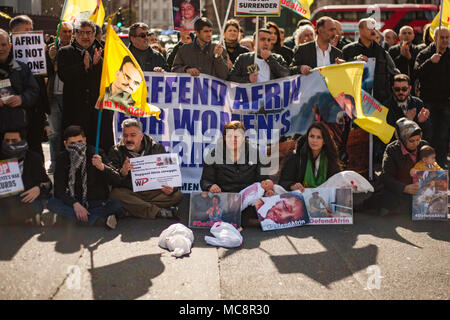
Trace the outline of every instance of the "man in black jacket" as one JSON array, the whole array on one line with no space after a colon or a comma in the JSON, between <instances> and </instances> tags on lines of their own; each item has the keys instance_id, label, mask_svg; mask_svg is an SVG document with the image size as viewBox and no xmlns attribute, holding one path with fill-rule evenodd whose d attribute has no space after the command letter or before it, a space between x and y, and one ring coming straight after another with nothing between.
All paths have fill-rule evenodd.
<instances>
[{"instance_id":1,"label":"man in black jacket","mask_svg":"<svg viewBox=\"0 0 450 320\"><path fill-rule=\"evenodd\" d=\"M195 37L193 32L190 32L186 30L182 30L177 34L178 38L178 42L179 41L173 48L168 50L167 62L169 69L170 70L171 70L176 55L178 51L178 50L182 45L191 43Z\"/></svg>"},{"instance_id":2,"label":"man in black jacket","mask_svg":"<svg viewBox=\"0 0 450 320\"><path fill-rule=\"evenodd\" d=\"M55 186L54 191L54 198L50 199L47 206L50 211L55 213L67 220L75 222L81 225L87 225L91 226L97 223L97 219L101 224L106 219L106 225L113 230L117 225L116 215L122 215L122 207L119 201L108 200L109 190L109 185L117 183L120 178L118 173L114 169L103 163L104 155L101 149L98 154L94 154L94 147L86 144L86 138L82 128L79 126L69 126L64 132L64 143L66 150L61 153L57 159L54 177Z\"/></svg>"},{"instance_id":3,"label":"man in black jacket","mask_svg":"<svg viewBox=\"0 0 450 320\"><path fill-rule=\"evenodd\" d=\"M242 83L249 83L269 81L270 80L288 76L290 73L286 63L282 56L271 52L270 49L271 45L270 40L271 33L268 29L263 28L258 30L258 56L256 62L259 70L253 68L255 60L255 53L253 52L244 53L238 56L229 75L229 80L232 81ZM254 38L256 37L256 32Z\"/></svg>"},{"instance_id":4,"label":"man in black jacket","mask_svg":"<svg viewBox=\"0 0 450 320\"><path fill-rule=\"evenodd\" d=\"M113 185L113 189L110 195L110 199L119 200L127 212L131 215L142 218L151 219L156 219L157 217L170 218L176 217L178 209L176 206L181 202L183 195L176 187L165 186L160 190L152 190L133 193L131 174L132 165L130 163L130 158L140 157L150 155L166 153L165 147L150 138L142 132L142 124L139 120L131 118L123 121L122 124L123 135L122 140L111 149L108 155L110 165L120 172L121 180Z\"/></svg>"},{"instance_id":5,"label":"man in black jacket","mask_svg":"<svg viewBox=\"0 0 450 320\"><path fill-rule=\"evenodd\" d=\"M82 20L79 24L75 31L75 39L71 44L60 49L58 53L58 59L57 63L58 71L58 75L64 83L63 94L63 99L62 132L70 125L77 125L81 126L86 134L88 144L95 145L96 141L96 137L98 116L98 110L95 109L95 105L99 96L99 92L103 60L102 55L103 52L101 44L95 38L95 25L92 21L86 20ZM101 122L100 147L106 151L114 144L113 137L112 124L113 112L109 110L103 110Z\"/></svg>"},{"instance_id":6,"label":"man in black jacket","mask_svg":"<svg viewBox=\"0 0 450 320\"><path fill-rule=\"evenodd\" d=\"M443 26L440 31L436 27L435 34L435 39L439 39L437 46L435 41L419 53L416 60L414 69L420 82L420 91L419 96L430 109L432 126L433 130L431 143L435 147L436 151L437 161L442 168L448 167L447 159L449 140L450 112L450 50L448 47L450 40L450 31Z\"/></svg>"},{"instance_id":7,"label":"man in black jacket","mask_svg":"<svg viewBox=\"0 0 450 320\"><path fill-rule=\"evenodd\" d=\"M414 40L414 31L412 27L408 26L403 26L400 30L399 37L400 39L400 43L390 47L389 52L396 66L402 74L406 74L412 81L414 84L414 64L417 56L420 51L418 47L411 42Z\"/></svg>"},{"instance_id":8,"label":"man in black jacket","mask_svg":"<svg viewBox=\"0 0 450 320\"><path fill-rule=\"evenodd\" d=\"M149 28L147 24L140 22L134 24L130 27L129 34L130 43L129 48L130 51L138 62L143 72L144 71L157 72L170 71L168 66L164 57L161 53L154 50L150 47L149 42Z\"/></svg>"},{"instance_id":9,"label":"man in black jacket","mask_svg":"<svg viewBox=\"0 0 450 320\"><path fill-rule=\"evenodd\" d=\"M380 101L385 101L391 96L392 79L394 75L399 73L390 55L380 46L376 43L375 39L377 34L375 30L376 25L376 21L370 17L365 19L361 19L358 24L360 37L358 42L354 42L347 45L343 48L343 52L344 60L348 62L358 60L367 62L369 57L370 58L376 57L376 61L374 75L374 79L373 96Z\"/></svg>"},{"instance_id":10,"label":"man in black jacket","mask_svg":"<svg viewBox=\"0 0 450 320\"><path fill-rule=\"evenodd\" d=\"M14 158L18 160L19 168L21 172L21 176L25 191L19 194L0 199L0 223L22 223L29 219L32 219L43 212L43 200L48 197L52 187L52 184L46 173L39 155L29 149L25 136L25 130L17 129L10 129L3 133L2 145L0 155L0 160L10 159Z\"/></svg>"},{"instance_id":11,"label":"man in black jacket","mask_svg":"<svg viewBox=\"0 0 450 320\"><path fill-rule=\"evenodd\" d=\"M342 57L343 57L342 51L331 45L331 43L336 37L337 31L335 21L328 17L321 17L317 22L317 36L316 40L300 45L296 48L290 68L292 74L300 74L307 75L311 73L314 68L337 63L343 63Z\"/></svg>"}]
</instances>

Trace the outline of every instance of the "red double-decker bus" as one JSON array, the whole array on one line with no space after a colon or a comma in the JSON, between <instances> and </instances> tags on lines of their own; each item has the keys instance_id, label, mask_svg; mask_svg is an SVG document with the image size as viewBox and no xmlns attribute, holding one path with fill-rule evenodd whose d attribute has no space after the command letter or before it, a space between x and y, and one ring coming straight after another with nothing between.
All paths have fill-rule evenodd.
<instances>
[{"instance_id":1,"label":"red double-decker bus","mask_svg":"<svg viewBox=\"0 0 450 320\"><path fill-rule=\"evenodd\" d=\"M430 23L438 12L438 6L430 4L404 4L400 5L388 4L377 4L375 5L334 5L321 7L315 10L311 16L311 21L315 24L316 20L323 16L328 16L341 22L344 33L348 38L353 38L358 30L358 21L363 18L372 17L379 23L381 32L386 29L392 29L398 33L400 28L405 25L409 25L413 28L416 35L416 41L422 38L423 27L428 23Z\"/></svg>"}]
</instances>

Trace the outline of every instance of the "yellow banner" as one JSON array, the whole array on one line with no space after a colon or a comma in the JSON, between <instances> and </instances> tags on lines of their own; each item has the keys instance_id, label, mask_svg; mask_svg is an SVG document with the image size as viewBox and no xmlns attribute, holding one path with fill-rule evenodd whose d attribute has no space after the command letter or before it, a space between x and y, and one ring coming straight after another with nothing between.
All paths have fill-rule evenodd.
<instances>
[{"instance_id":1,"label":"yellow banner","mask_svg":"<svg viewBox=\"0 0 450 320\"><path fill-rule=\"evenodd\" d=\"M65 11L64 10L62 21L66 21L70 22L75 23L81 20L89 20L98 6L99 2L98 0L66 0Z\"/></svg>"},{"instance_id":2,"label":"yellow banner","mask_svg":"<svg viewBox=\"0 0 450 320\"><path fill-rule=\"evenodd\" d=\"M103 63L99 98L97 102L97 108L102 109L106 109L121 112L131 116L140 117L145 117L156 116L159 121L160 108L147 104L147 89L144 75L137 61L113 29L110 20L107 28L104 58Z\"/></svg>"},{"instance_id":3,"label":"yellow banner","mask_svg":"<svg viewBox=\"0 0 450 320\"><path fill-rule=\"evenodd\" d=\"M441 7L442 13L441 26L449 28L450 24L450 0L443 0L442 9ZM434 38L434 33L435 29L439 27L439 22L440 12L438 12L438 13L433 20L430 26L430 35L433 40Z\"/></svg>"},{"instance_id":4,"label":"yellow banner","mask_svg":"<svg viewBox=\"0 0 450 320\"><path fill-rule=\"evenodd\" d=\"M105 15L105 10L104 8L101 0L99 0L98 3L98 4L93 13L89 19L101 27L103 26Z\"/></svg>"}]
</instances>

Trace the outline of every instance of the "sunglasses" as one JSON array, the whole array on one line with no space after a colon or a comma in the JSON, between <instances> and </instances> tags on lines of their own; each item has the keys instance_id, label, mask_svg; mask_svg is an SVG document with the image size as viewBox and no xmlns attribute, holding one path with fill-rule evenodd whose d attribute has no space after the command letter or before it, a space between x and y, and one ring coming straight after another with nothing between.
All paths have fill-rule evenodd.
<instances>
[{"instance_id":1,"label":"sunglasses","mask_svg":"<svg viewBox=\"0 0 450 320\"><path fill-rule=\"evenodd\" d=\"M395 87L392 89L396 92L401 92L399 91L406 92L407 92L409 88L410 87Z\"/></svg>"},{"instance_id":2,"label":"sunglasses","mask_svg":"<svg viewBox=\"0 0 450 320\"><path fill-rule=\"evenodd\" d=\"M138 37L145 38L151 35L149 34L151 33L142 33L135 36Z\"/></svg>"}]
</instances>

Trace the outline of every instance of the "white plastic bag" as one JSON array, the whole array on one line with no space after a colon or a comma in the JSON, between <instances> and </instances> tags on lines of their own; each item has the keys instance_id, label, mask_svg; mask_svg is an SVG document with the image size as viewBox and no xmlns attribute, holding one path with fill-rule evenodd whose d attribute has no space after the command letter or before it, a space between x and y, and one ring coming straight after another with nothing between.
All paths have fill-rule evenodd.
<instances>
[{"instance_id":1,"label":"white plastic bag","mask_svg":"<svg viewBox=\"0 0 450 320\"><path fill-rule=\"evenodd\" d=\"M326 182L319 186L319 188L352 188L353 193L361 193L374 192L374 188L364 177L357 173L353 171L343 171L336 174L329 178Z\"/></svg>"},{"instance_id":2,"label":"white plastic bag","mask_svg":"<svg viewBox=\"0 0 450 320\"><path fill-rule=\"evenodd\" d=\"M205 240L209 245L218 246L229 248L239 247L242 244L243 238L239 231L232 225L223 221L219 221L212 226L210 232L216 237L205 236Z\"/></svg>"},{"instance_id":3,"label":"white plastic bag","mask_svg":"<svg viewBox=\"0 0 450 320\"><path fill-rule=\"evenodd\" d=\"M180 223L170 225L167 229L163 230L159 238L159 246L163 248L168 249L172 252L171 255L177 257L190 253L194 237L192 230Z\"/></svg>"}]
</instances>

